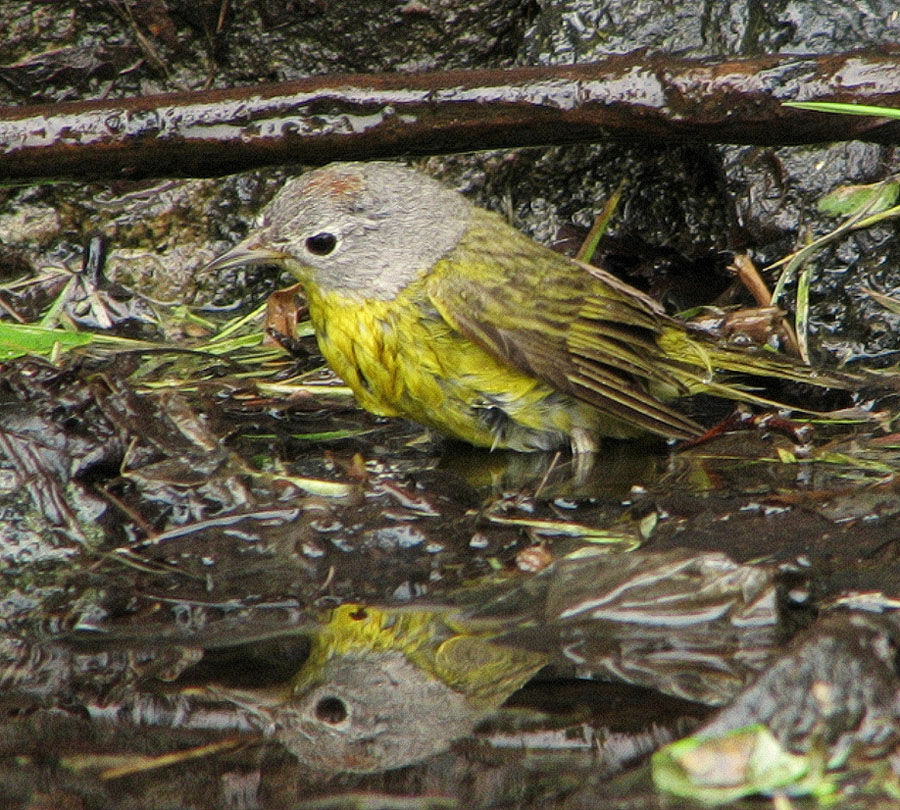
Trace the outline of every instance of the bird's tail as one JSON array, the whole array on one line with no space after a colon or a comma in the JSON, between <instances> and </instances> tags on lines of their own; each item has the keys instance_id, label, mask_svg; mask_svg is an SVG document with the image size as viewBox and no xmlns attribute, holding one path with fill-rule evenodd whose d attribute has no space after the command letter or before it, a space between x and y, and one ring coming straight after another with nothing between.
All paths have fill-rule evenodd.
<instances>
[{"instance_id":1,"label":"bird's tail","mask_svg":"<svg viewBox=\"0 0 900 810\"><path fill-rule=\"evenodd\" d=\"M678 369L672 371L691 393L707 393L734 400L771 407L786 407L784 403L762 396L749 378L784 380L818 387L850 391L877 390L897 390L897 378L892 386L884 379L873 374L815 368L795 359L764 348L733 347L712 341L702 335L695 335L678 329L666 329L658 342L666 356L679 358ZM790 405L794 409L811 411L800 406ZM738 379L731 375L740 375L746 379Z\"/></svg>"}]
</instances>

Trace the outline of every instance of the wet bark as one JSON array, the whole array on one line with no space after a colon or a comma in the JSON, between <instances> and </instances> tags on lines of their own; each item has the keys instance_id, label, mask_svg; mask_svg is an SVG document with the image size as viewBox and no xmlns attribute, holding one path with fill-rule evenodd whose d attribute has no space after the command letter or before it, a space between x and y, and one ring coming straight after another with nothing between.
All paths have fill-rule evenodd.
<instances>
[{"instance_id":1,"label":"wet bark","mask_svg":"<svg viewBox=\"0 0 900 810\"><path fill-rule=\"evenodd\" d=\"M814 143L853 139L892 143L900 138L900 122L878 118L828 115L783 107L784 100L833 101L900 106L900 61L895 57L862 52L830 55L780 55L721 61L675 58L638 51L592 64L447 71L425 73L338 75L274 84L121 99L0 108L0 179L210 176L279 163L323 164L330 161L460 152L478 149L558 144L616 139L632 142L712 142L762 145Z\"/></svg>"}]
</instances>

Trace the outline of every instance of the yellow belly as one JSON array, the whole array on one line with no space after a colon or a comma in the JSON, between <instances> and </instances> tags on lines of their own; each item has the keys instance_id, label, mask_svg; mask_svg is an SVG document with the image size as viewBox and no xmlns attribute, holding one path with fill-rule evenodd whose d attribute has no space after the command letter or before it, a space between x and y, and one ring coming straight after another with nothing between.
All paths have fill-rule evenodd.
<instances>
[{"instance_id":1,"label":"yellow belly","mask_svg":"<svg viewBox=\"0 0 900 810\"><path fill-rule=\"evenodd\" d=\"M362 299L308 290L309 311L322 354L333 370L349 385L362 408L381 416L404 416L478 446L526 451L543 450L568 445L573 433L594 434L597 428L597 411L504 364L452 328L426 303L409 290L391 301Z\"/></svg>"}]
</instances>

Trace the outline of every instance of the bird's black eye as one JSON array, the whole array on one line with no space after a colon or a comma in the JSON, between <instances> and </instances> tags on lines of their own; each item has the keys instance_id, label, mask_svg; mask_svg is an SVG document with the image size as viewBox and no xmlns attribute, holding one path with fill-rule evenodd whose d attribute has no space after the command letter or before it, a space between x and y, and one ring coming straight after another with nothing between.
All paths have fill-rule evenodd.
<instances>
[{"instance_id":1,"label":"bird's black eye","mask_svg":"<svg viewBox=\"0 0 900 810\"><path fill-rule=\"evenodd\" d=\"M334 696L320 698L315 707L315 716L322 722L332 725L336 725L344 721L348 715L348 708L342 699Z\"/></svg>"},{"instance_id":2,"label":"bird's black eye","mask_svg":"<svg viewBox=\"0 0 900 810\"><path fill-rule=\"evenodd\" d=\"M329 255L334 249L337 243L337 239L333 234L326 232L322 232L307 238L305 244L308 251L314 255L323 256Z\"/></svg>"}]
</instances>

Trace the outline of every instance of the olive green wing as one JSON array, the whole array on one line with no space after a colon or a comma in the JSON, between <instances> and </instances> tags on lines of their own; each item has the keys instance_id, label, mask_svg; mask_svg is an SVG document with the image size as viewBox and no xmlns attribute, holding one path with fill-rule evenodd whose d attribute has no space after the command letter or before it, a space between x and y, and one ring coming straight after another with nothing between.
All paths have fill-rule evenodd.
<instances>
[{"instance_id":1,"label":"olive green wing","mask_svg":"<svg viewBox=\"0 0 900 810\"><path fill-rule=\"evenodd\" d=\"M654 391L671 398L688 393L657 343L665 324L672 323L655 302L601 270L583 265L546 249L508 226L493 214L477 210L466 235L449 258L440 261L429 278L428 295L434 307L450 325L505 362L589 404L611 418L662 436L685 438L701 435L701 427L660 400Z\"/></svg>"}]
</instances>

